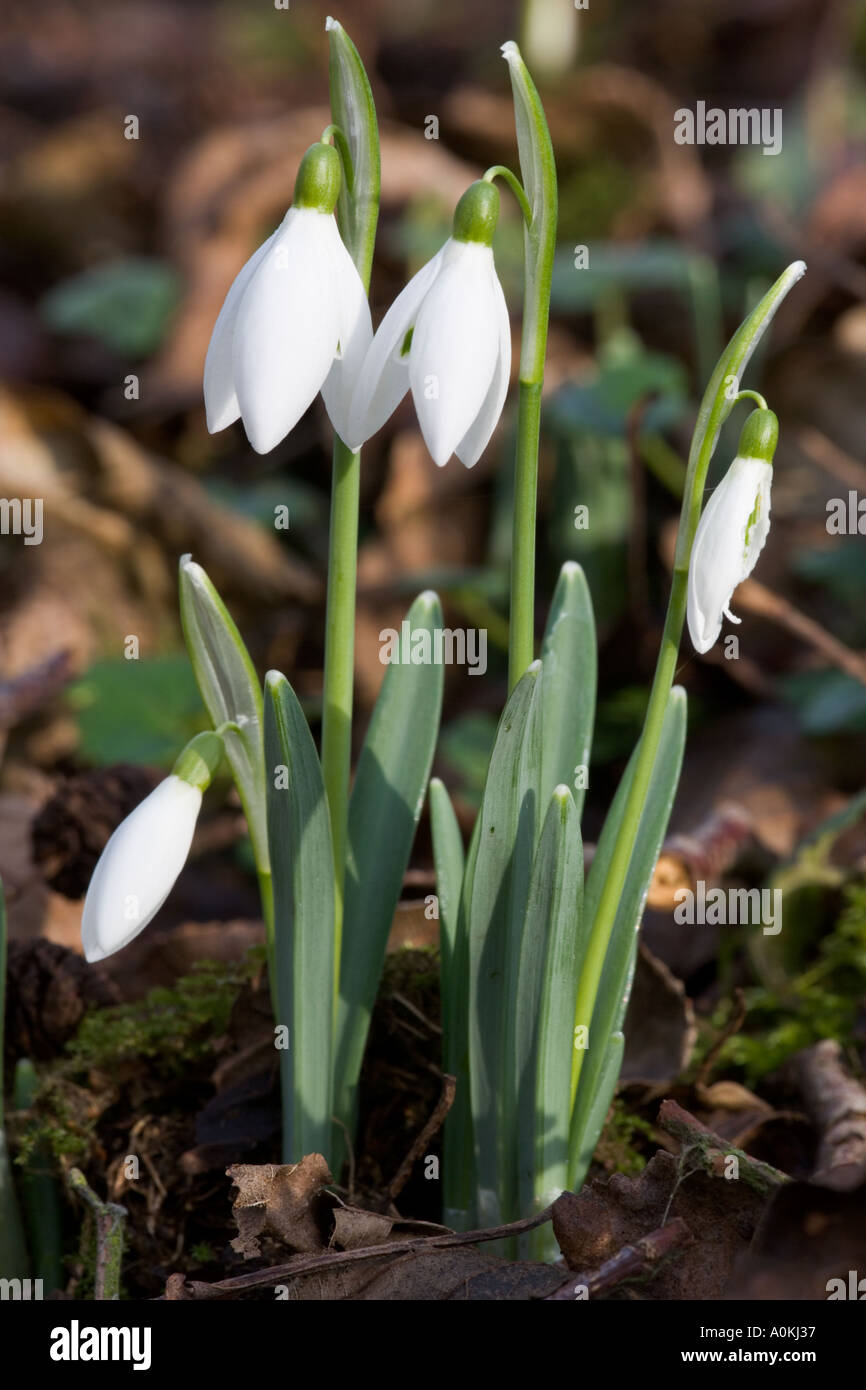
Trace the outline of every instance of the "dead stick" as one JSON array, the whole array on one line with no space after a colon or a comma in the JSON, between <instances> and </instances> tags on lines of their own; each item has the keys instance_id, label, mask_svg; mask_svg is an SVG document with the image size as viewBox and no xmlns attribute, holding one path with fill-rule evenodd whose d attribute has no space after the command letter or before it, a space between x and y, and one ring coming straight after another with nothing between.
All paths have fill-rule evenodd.
<instances>
[{"instance_id":1,"label":"dead stick","mask_svg":"<svg viewBox=\"0 0 866 1390\"><path fill-rule=\"evenodd\" d=\"M101 1201L89 1186L82 1172L73 1166L68 1173L67 1180L70 1188L82 1198L91 1209L96 1231L96 1251L94 1281L94 1301L114 1301L119 1299L120 1280L123 1246L124 1225L127 1214L126 1208L118 1204Z\"/></svg>"},{"instance_id":2,"label":"dead stick","mask_svg":"<svg viewBox=\"0 0 866 1390\"><path fill-rule=\"evenodd\" d=\"M721 1176L724 1172L725 1160L731 1157L736 1158L742 1180L761 1195L768 1196L791 1180L788 1175L732 1146L671 1099L666 1099L661 1106L657 1120L661 1128L679 1140L700 1169L712 1176Z\"/></svg>"},{"instance_id":3,"label":"dead stick","mask_svg":"<svg viewBox=\"0 0 866 1390\"><path fill-rule=\"evenodd\" d=\"M595 1296L608 1291L625 1280L645 1277L656 1269L660 1262L676 1248L691 1242L691 1233L683 1220L677 1217L637 1242L624 1246L597 1269L575 1275L554 1292L546 1296L545 1301L574 1301L579 1291L586 1291L586 1297Z\"/></svg>"},{"instance_id":4,"label":"dead stick","mask_svg":"<svg viewBox=\"0 0 866 1390\"><path fill-rule=\"evenodd\" d=\"M842 1049L835 1040L826 1039L797 1054L794 1064L807 1109L821 1135L814 1180L841 1189L856 1187L866 1171L866 1091L861 1084L849 1075L844 1066Z\"/></svg>"},{"instance_id":5,"label":"dead stick","mask_svg":"<svg viewBox=\"0 0 866 1390\"><path fill-rule=\"evenodd\" d=\"M414 1238L351 1250L311 1256L300 1256L289 1262L212 1284L188 1280L184 1286L187 1298L221 1298L271 1284L282 1283L301 1275L327 1270L372 1259L422 1252L431 1249L460 1247L520 1235L541 1226L551 1219L552 1205L535 1216L493 1228L433 1237ZM170 1276L171 1292L161 1297L180 1298L177 1276Z\"/></svg>"},{"instance_id":6,"label":"dead stick","mask_svg":"<svg viewBox=\"0 0 866 1390\"><path fill-rule=\"evenodd\" d=\"M441 1095L433 1112L386 1189L387 1201L394 1202L410 1177L413 1166L424 1151L429 1141L442 1125L453 1103L456 1092L456 1077L443 1073Z\"/></svg>"}]
</instances>

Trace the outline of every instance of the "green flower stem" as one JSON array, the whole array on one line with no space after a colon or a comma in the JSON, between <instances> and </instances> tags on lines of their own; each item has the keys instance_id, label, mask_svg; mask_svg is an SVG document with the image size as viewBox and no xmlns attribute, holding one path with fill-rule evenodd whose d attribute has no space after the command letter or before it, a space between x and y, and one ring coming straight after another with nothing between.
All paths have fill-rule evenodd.
<instances>
[{"instance_id":1,"label":"green flower stem","mask_svg":"<svg viewBox=\"0 0 866 1390\"><path fill-rule=\"evenodd\" d=\"M322 736L322 768L330 816L335 872L335 1005L339 984L341 950L352 729L354 638L360 480L360 453L354 453L336 436L334 440L326 621Z\"/></svg>"},{"instance_id":2,"label":"green flower stem","mask_svg":"<svg viewBox=\"0 0 866 1390\"><path fill-rule=\"evenodd\" d=\"M765 404L757 393L739 390L739 381L756 346L785 295L806 270L803 262L796 262L786 270L742 324L720 357L703 397L692 442L684 490L668 608L634 773L618 838L601 895L580 978L574 1024L590 1029L594 1006L609 941L632 856L658 749L687 609L688 574L693 544L700 517L708 468L725 419L737 401L749 397ZM572 1070L572 1105L577 1092L585 1049L575 1049Z\"/></svg>"},{"instance_id":3,"label":"green flower stem","mask_svg":"<svg viewBox=\"0 0 866 1390\"><path fill-rule=\"evenodd\" d=\"M541 382L531 383L520 380L513 513L513 533L511 567L509 648L509 692L534 659L534 588L538 453L540 432Z\"/></svg>"}]
</instances>

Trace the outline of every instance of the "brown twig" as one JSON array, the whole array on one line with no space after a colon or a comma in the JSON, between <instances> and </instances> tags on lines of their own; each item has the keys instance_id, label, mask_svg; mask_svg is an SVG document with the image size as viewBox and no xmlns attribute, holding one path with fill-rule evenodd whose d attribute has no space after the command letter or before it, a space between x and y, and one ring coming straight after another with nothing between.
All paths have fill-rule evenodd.
<instances>
[{"instance_id":1,"label":"brown twig","mask_svg":"<svg viewBox=\"0 0 866 1390\"><path fill-rule=\"evenodd\" d=\"M694 1167L712 1176L723 1176L727 1161L732 1157L737 1159L740 1177L749 1187L765 1196L769 1196L790 1180L788 1175L734 1147L671 1099L667 1099L661 1105L658 1118L660 1127L679 1141L683 1147L681 1158L687 1154L693 1161Z\"/></svg>"},{"instance_id":2,"label":"brown twig","mask_svg":"<svg viewBox=\"0 0 866 1390\"><path fill-rule=\"evenodd\" d=\"M445 1073L442 1078L442 1090L434 1111L412 1145L409 1151L386 1189L387 1202L393 1203L409 1179L413 1167L418 1158L423 1154L430 1140L439 1130L452 1106L456 1092L456 1077Z\"/></svg>"},{"instance_id":3,"label":"brown twig","mask_svg":"<svg viewBox=\"0 0 866 1390\"><path fill-rule=\"evenodd\" d=\"M738 1032L746 1018L747 1012L744 992L741 987L736 987L733 992L735 1008L732 1016L711 1047L697 1073L694 1084L696 1090L706 1085L715 1062L721 1050L727 1041Z\"/></svg>"},{"instance_id":4,"label":"brown twig","mask_svg":"<svg viewBox=\"0 0 866 1390\"><path fill-rule=\"evenodd\" d=\"M62 690L72 678L72 664L71 653L64 648L33 667L12 678L0 682L0 729L7 730L38 709Z\"/></svg>"},{"instance_id":5,"label":"brown twig","mask_svg":"<svg viewBox=\"0 0 866 1390\"><path fill-rule=\"evenodd\" d=\"M773 621L809 645L829 662L862 683L866 685L866 658L835 638L827 630L788 601L753 578L748 578L737 589L737 607Z\"/></svg>"},{"instance_id":6,"label":"brown twig","mask_svg":"<svg viewBox=\"0 0 866 1390\"><path fill-rule=\"evenodd\" d=\"M849 1075L844 1066L842 1049L835 1040L826 1039L797 1054L794 1065L809 1113L820 1133L820 1143L813 1181L841 1190L849 1190L859 1185L866 1173L866 1091L860 1083Z\"/></svg>"},{"instance_id":7,"label":"brown twig","mask_svg":"<svg viewBox=\"0 0 866 1390\"><path fill-rule=\"evenodd\" d=\"M744 845L750 840L753 830L753 818L745 808L733 803L723 803L691 833L671 836L664 842L653 876L648 895L648 905L655 910L671 911L680 900L677 895L683 890L693 891L698 881L715 881L735 863Z\"/></svg>"},{"instance_id":8,"label":"brown twig","mask_svg":"<svg viewBox=\"0 0 866 1390\"><path fill-rule=\"evenodd\" d=\"M266 1286L285 1282L305 1274L325 1271L368 1260L471 1245L508 1238L526 1233L544 1224L551 1219L553 1207L549 1206L537 1215L512 1223L488 1229L430 1237L413 1238L345 1251L332 1252L311 1256L301 1255L284 1264L252 1272L212 1284L185 1280L182 1293L177 1275L170 1276L171 1293L168 1282L162 1299L220 1299Z\"/></svg>"},{"instance_id":9,"label":"brown twig","mask_svg":"<svg viewBox=\"0 0 866 1390\"><path fill-rule=\"evenodd\" d=\"M595 1270L582 1272L572 1276L559 1288L547 1296L544 1301L573 1301L580 1292L588 1297L597 1296L628 1280L645 1277L656 1269L660 1262L675 1249L691 1242L691 1233L683 1220L678 1217L633 1244L624 1246Z\"/></svg>"},{"instance_id":10,"label":"brown twig","mask_svg":"<svg viewBox=\"0 0 866 1390\"><path fill-rule=\"evenodd\" d=\"M85 1201L89 1208L96 1232L95 1248L94 1301L114 1301L119 1299L119 1294L124 1228L127 1212L125 1207L111 1202L103 1202L89 1186L82 1172L73 1166L66 1177L70 1188Z\"/></svg>"}]
</instances>

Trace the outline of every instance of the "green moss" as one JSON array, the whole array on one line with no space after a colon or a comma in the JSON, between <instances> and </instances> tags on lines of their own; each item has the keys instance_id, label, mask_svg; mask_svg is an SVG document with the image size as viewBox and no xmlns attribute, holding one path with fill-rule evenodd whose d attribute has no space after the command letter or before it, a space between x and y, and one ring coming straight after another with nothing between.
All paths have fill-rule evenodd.
<instances>
[{"instance_id":1,"label":"green moss","mask_svg":"<svg viewBox=\"0 0 866 1390\"><path fill-rule=\"evenodd\" d=\"M138 1002L88 1012L67 1047L67 1057L39 1069L39 1085L31 1107L15 1117L11 1126L17 1164L27 1166L41 1150L67 1166L70 1160L84 1164L93 1147L99 1117L116 1098L117 1070L146 1059L150 1076L172 1078L185 1073L211 1053L214 1040L225 1033L234 1002L242 986L264 969L265 948L251 948L239 963L200 962L171 988L155 988Z\"/></svg>"},{"instance_id":2,"label":"green moss","mask_svg":"<svg viewBox=\"0 0 866 1390\"><path fill-rule=\"evenodd\" d=\"M609 1172L617 1172L632 1176L640 1175L646 1165L646 1159L636 1146L640 1140L651 1139L653 1131L649 1122L627 1110L623 1101L617 1097L614 1101L595 1152L595 1161L600 1164Z\"/></svg>"},{"instance_id":3,"label":"green moss","mask_svg":"<svg viewBox=\"0 0 866 1390\"><path fill-rule=\"evenodd\" d=\"M746 990L747 1021L745 1028L726 1041L717 1058L716 1069L733 1066L741 1069L747 1085L752 1085L779 1067L790 1055L823 1039L833 1037L843 1042L852 1036L866 987L866 882L845 889L845 905L833 930L821 940L816 959L779 989L757 986ZM717 1037L729 1020L731 1003L725 1000L710 1018L712 1036ZM712 1041L708 1032L700 1051L706 1051Z\"/></svg>"},{"instance_id":4,"label":"green moss","mask_svg":"<svg viewBox=\"0 0 866 1390\"><path fill-rule=\"evenodd\" d=\"M76 1069L107 1068L132 1059L152 1058L163 1073L175 1075L210 1052L214 1038L225 1032L234 1001L242 985L261 969L265 950L257 947L237 963L200 962L171 988L154 988L141 1001L91 1012L85 1016L67 1050Z\"/></svg>"}]
</instances>

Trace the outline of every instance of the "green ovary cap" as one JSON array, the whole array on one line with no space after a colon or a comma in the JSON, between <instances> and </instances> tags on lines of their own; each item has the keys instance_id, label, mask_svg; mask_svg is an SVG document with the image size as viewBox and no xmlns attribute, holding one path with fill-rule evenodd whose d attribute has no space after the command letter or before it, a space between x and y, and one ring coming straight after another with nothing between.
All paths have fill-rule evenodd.
<instances>
[{"instance_id":1,"label":"green ovary cap","mask_svg":"<svg viewBox=\"0 0 866 1390\"><path fill-rule=\"evenodd\" d=\"M172 770L173 774L190 785L204 791L209 785L223 757L224 747L222 738L214 732L207 731L195 736L185 747L176 761Z\"/></svg>"},{"instance_id":2,"label":"green ovary cap","mask_svg":"<svg viewBox=\"0 0 866 1390\"><path fill-rule=\"evenodd\" d=\"M759 459L772 464L778 440L779 426L777 416L770 409L756 409L747 417L741 433L737 452L739 457Z\"/></svg>"},{"instance_id":3,"label":"green ovary cap","mask_svg":"<svg viewBox=\"0 0 866 1390\"><path fill-rule=\"evenodd\" d=\"M498 189L490 182L478 180L469 187L459 200L454 213L452 235L455 240L466 242L476 242L491 246L498 219L500 200Z\"/></svg>"},{"instance_id":4,"label":"green ovary cap","mask_svg":"<svg viewBox=\"0 0 866 1390\"><path fill-rule=\"evenodd\" d=\"M339 193L342 179L340 156L333 146L319 142L308 149L302 159L295 182L293 205L299 208L308 208L327 214L333 213Z\"/></svg>"}]
</instances>

